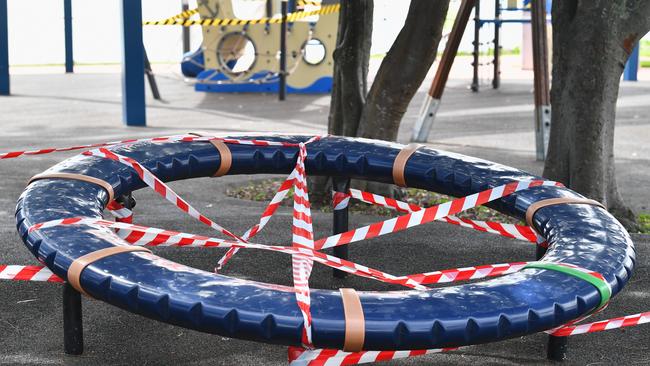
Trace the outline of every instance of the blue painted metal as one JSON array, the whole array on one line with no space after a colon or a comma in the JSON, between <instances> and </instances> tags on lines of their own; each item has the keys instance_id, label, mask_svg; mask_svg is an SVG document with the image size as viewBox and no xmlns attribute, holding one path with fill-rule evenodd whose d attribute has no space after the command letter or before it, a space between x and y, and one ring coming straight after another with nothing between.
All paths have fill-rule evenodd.
<instances>
[{"instance_id":1,"label":"blue painted metal","mask_svg":"<svg viewBox=\"0 0 650 366\"><path fill-rule=\"evenodd\" d=\"M144 52L142 32L142 13L141 0L121 0L123 58L122 61L122 80L123 122L128 126L146 126L145 90L144 73Z\"/></svg>"},{"instance_id":2,"label":"blue painted metal","mask_svg":"<svg viewBox=\"0 0 650 366\"><path fill-rule=\"evenodd\" d=\"M200 48L195 51L186 53L183 56L183 60L181 63L181 70L183 75L187 77L195 77L204 70L204 57L202 48Z\"/></svg>"},{"instance_id":3,"label":"blue painted metal","mask_svg":"<svg viewBox=\"0 0 650 366\"><path fill-rule=\"evenodd\" d=\"M248 80L234 83L229 81L228 76L211 69L201 72L197 77L197 82L195 85L195 91L225 93L277 93L279 89L279 78L276 76L267 78L270 72L260 72L255 74ZM287 92L293 94L316 94L331 93L333 79L329 75L318 79L312 84L304 88L297 88L287 84Z\"/></svg>"},{"instance_id":4,"label":"blue painted metal","mask_svg":"<svg viewBox=\"0 0 650 366\"><path fill-rule=\"evenodd\" d=\"M639 47L640 49L639 43L637 43L629 57L626 63L624 71L624 81L638 81L637 75L639 64L639 56L640 52Z\"/></svg>"},{"instance_id":5,"label":"blue painted metal","mask_svg":"<svg viewBox=\"0 0 650 366\"><path fill-rule=\"evenodd\" d=\"M8 15L7 0L0 0L0 95L9 95L10 93L9 57L8 48L9 47L8 40Z\"/></svg>"},{"instance_id":6,"label":"blue painted metal","mask_svg":"<svg viewBox=\"0 0 650 366\"><path fill-rule=\"evenodd\" d=\"M594 310L600 301L598 291L589 283L556 271L527 269L517 273L485 281L435 289L425 292L359 292L366 322L365 349L422 349L466 345L513 338L558 326ZM153 255L123 253L94 262L81 274L81 286L95 298L150 318L209 333L276 344L300 345L303 319L292 292L252 281L244 281L171 263ZM30 225L49 220L76 216L101 217L108 195L101 187L85 182L47 178L30 184L18 201L16 215L18 231L26 245L38 259L64 279L71 262L82 255L123 242L109 230L77 226L57 227L28 232ZM633 273L635 260L633 243L624 228L606 210L588 205L557 205L540 209L534 217L534 225L551 245L542 260L571 263L601 273L611 286L614 295L620 292ZM407 162L404 175L409 186L456 196L463 196L517 180L542 179L522 171L479 159L422 147ZM306 169L309 174L392 182L392 163L403 145L379 141L363 141L331 136L309 145ZM220 155L209 142L147 143L111 148L116 152L136 159L164 181L211 176L220 164ZM294 147L230 145L233 159L230 174L288 173L293 169L298 152ZM339 291L313 289L312 293L313 339L316 347L339 348L343 346L345 323ZM117 196L145 187L143 183L129 167L114 161L79 155L53 167L50 172L75 172L99 178L111 183ZM498 200L489 206L521 220L531 203L553 197L582 197L569 189L557 187L535 187ZM305 136L256 137L296 142L307 140Z\"/></svg>"},{"instance_id":7,"label":"blue painted metal","mask_svg":"<svg viewBox=\"0 0 650 366\"><path fill-rule=\"evenodd\" d=\"M501 24L510 23L531 23L531 19L480 19L481 27L483 24L490 23L497 23Z\"/></svg>"},{"instance_id":8,"label":"blue painted metal","mask_svg":"<svg viewBox=\"0 0 650 366\"><path fill-rule=\"evenodd\" d=\"M64 0L64 27L65 49L65 67L66 73L73 73L74 65L73 55L72 20L72 0Z\"/></svg>"}]
</instances>

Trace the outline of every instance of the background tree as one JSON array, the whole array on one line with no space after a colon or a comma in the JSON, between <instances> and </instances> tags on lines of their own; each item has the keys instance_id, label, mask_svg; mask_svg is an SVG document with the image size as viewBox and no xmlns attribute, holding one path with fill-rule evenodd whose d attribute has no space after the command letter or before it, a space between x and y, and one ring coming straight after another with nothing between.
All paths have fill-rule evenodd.
<instances>
[{"instance_id":1,"label":"background tree","mask_svg":"<svg viewBox=\"0 0 650 366\"><path fill-rule=\"evenodd\" d=\"M367 91L367 80L372 30L373 0L350 0L341 2L337 46L334 52L334 80L329 120L329 133L340 135L395 140L401 120L412 98L421 84L435 59L442 34L442 30L450 0L412 0L404 25L392 46L382 61L369 93Z\"/></svg>"},{"instance_id":2,"label":"background tree","mask_svg":"<svg viewBox=\"0 0 650 366\"><path fill-rule=\"evenodd\" d=\"M373 0L342 0L341 4L336 48L333 55L334 61L333 86L328 125L328 133L336 135L372 138L392 141L396 140L400 122L411 100L424 79L435 59L439 43L442 37L442 31L450 0L411 0L408 13L403 27L380 65L369 93L367 81L373 23ZM314 202L326 202L328 195L327 178L314 177L311 181L311 195ZM391 196L395 194L385 185L358 182L356 185L380 194Z\"/></svg>"},{"instance_id":3,"label":"background tree","mask_svg":"<svg viewBox=\"0 0 650 366\"><path fill-rule=\"evenodd\" d=\"M547 178L559 181L588 197L602 202L628 228L636 228L635 215L624 203L617 189L613 149L616 108L620 79L626 62L635 45L650 29L650 1L644 0L562 0L553 2L552 12L553 32L553 60L551 100L552 106L552 121L547 158L543 174Z\"/></svg>"}]
</instances>

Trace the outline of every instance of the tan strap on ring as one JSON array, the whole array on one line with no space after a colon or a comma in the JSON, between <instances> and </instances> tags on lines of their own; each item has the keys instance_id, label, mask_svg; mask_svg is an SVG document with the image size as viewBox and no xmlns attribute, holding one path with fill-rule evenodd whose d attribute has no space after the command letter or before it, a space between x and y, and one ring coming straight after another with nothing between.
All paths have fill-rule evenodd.
<instances>
[{"instance_id":1,"label":"tan strap on ring","mask_svg":"<svg viewBox=\"0 0 650 366\"><path fill-rule=\"evenodd\" d=\"M349 352L360 352L363 348L365 337L365 321L362 307L359 296L354 289L348 288L339 288L343 305L345 320L345 328L344 351Z\"/></svg>"},{"instance_id":2,"label":"tan strap on ring","mask_svg":"<svg viewBox=\"0 0 650 366\"><path fill-rule=\"evenodd\" d=\"M526 212L526 219L527 225L534 229L533 222L533 217L536 212L540 209L549 206L561 204L585 204L597 206L606 209L604 205L597 201L589 199L563 197L559 198L554 198L537 201L529 206Z\"/></svg>"},{"instance_id":3,"label":"tan strap on ring","mask_svg":"<svg viewBox=\"0 0 650 366\"><path fill-rule=\"evenodd\" d=\"M406 164L413 153L418 149L423 146L421 144L411 143L403 148L398 154L394 160L393 169L393 180L396 185L403 187L407 186L404 175L405 169Z\"/></svg>"},{"instance_id":4,"label":"tan strap on ring","mask_svg":"<svg viewBox=\"0 0 650 366\"><path fill-rule=\"evenodd\" d=\"M93 177L80 174L72 173L66 173L61 172L57 173L44 173L33 176L28 182L28 185L37 180L48 179L63 179L83 181L97 185L101 187L107 191L109 197L108 202L111 202L114 198L114 191L112 185L105 181L98 178Z\"/></svg>"},{"instance_id":5,"label":"tan strap on ring","mask_svg":"<svg viewBox=\"0 0 650 366\"><path fill-rule=\"evenodd\" d=\"M84 295L89 296L81 286L80 283L80 278L81 274L86 267L96 261L116 254L128 252L145 252L152 253L149 249L137 246L114 246L95 251L82 256L74 260L67 271L67 281L71 286Z\"/></svg>"},{"instance_id":6,"label":"tan strap on ring","mask_svg":"<svg viewBox=\"0 0 650 366\"><path fill-rule=\"evenodd\" d=\"M214 139L208 141L219 151L221 161L218 169L213 176L215 177L219 177L227 174L231 167L232 163L232 155L227 145L221 140ZM189 135L194 135L200 137L205 137L207 133L199 132L190 132Z\"/></svg>"}]
</instances>

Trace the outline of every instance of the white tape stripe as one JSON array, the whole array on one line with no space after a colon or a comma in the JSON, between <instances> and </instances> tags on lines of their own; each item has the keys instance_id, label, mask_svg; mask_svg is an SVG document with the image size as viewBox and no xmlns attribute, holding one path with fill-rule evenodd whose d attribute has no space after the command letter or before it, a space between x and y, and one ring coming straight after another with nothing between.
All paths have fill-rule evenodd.
<instances>
[{"instance_id":1,"label":"white tape stripe","mask_svg":"<svg viewBox=\"0 0 650 366\"><path fill-rule=\"evenodd\" d=\"M393 232L394 227L397 221L397 218L393 218L385 221L382 224L379 235L382 235L387 234Z\"/></svg>"},{"instance_id":2,"label":"white tape stripe","mask_svg":"<svg viewBox=\"0 0 650 366\"><path fill-rule=\"evenodd\" d=\"M467 196L464 201L464 203L462 207L462 211L464 211L468 209L473 208L477 206L477 200L479 195L477 194L473 194L468 196Z\"/></svg>"},{"instance_id":3,"label":"white tape stripe","mask_svg":"<svg viewBox=\"0 0 650 366\"><path fill-rule=\"evenodd\" d=\"M354 232L353 240L355 241L362 240L364 239L369 229L369 227L367 226L359 229Z\"/></svg>"},{"instance_id":4,"label":"white tape stripe","mask_svg":"<svg viewBox=\"0 0 650 366\"><path fill-rule=\"evenodd\" d=\"M25 266L13 265L9 265L1 272L0 273L0 279L13 279L24 267Z\"/></svg>"},{"instance_id":5,"label":"white tape stripe","mask_svg":"<svg viewBox=\"0 0 650 366\"><path fill-rule=\"evenodd\" d=\"M492 189L490 193L489 201L493 201L494 200L502 197L505 187L505 185L501 185L503 186L499 186Z\"/></svg>"}]
</instances>

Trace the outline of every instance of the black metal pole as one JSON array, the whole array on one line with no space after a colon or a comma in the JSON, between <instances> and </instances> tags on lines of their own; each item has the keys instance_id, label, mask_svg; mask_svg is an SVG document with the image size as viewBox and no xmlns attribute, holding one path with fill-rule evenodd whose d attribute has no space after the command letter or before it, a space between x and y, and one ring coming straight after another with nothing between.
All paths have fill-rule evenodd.
<instances>
[{"instance_id":1,"label":"black metal pole","mask_svg":"<svg viewBox=\"0 0 650 366\"><path fill-rule=\"evenodd\" d=\"M473 70L473 78L471 86L471 90L475 92L479 92L479 77L478 73L479 63L479 55L480 33L481 22L480 19L480 0L475 3L474 31L473 54L473 64L472 62Z\"/></svg>"},{"instance_id":2,"label":"black metal pole","mask_svg":"<svg viewBox=\"0 0 650 366\"><path fill-rule=\"evenodd\" d=\"M145 74L150 85L153 97L157 100L161 100L161 96L157 84L154 74L152 70L150 62L147 55L146 49L143 47L144 56Z\"/></svg>"},{"instance_id":3,"label":"black metal pole","mask_svg":"<svg viewBox=\"0 0 650 366\"><path fill-rule=\"evenodd\" d=\"M286 100L286 71L287 67L286 62L286 44L287 22L288 3L287 0L283 0L281 3L282 20L281 24L280 41L280 65L279 84L279 88L278 93L280 102Z\"/></svg>"},{"instance_id":4,"label":"black metal pole","mask_svg":"<svg viewBox=\"0 0 650 366\"><path fill-rule=\"evenodd\" d=\"M348 231L348 206L339 210L333 210L333 234L339 234ZM333 180L333 192L348 193L350 188L350 178L334 177ZM349 257L349 250L348 245L334 247L333 253L336 257L347 260ZM336 278L345 278L348 273L337 269L333 269L333 276Z\"/></svg>"},{"instance_id":5,"label":"black metal pole","mask_svg":"<svg viewBox=\"0 0 650 366\"><path fill-rule=\"evenodd\" d=\"M65 282L63 290L63 319L64 341L64 350L66 354L73 355L79 355L83 353L83 332L82 313L81 294L77 291L69 284Z\"/></svg>"},{"instance_id":6,"label":"black metal pole","mask_svg":"<svg viewBox=\"0 0 650 366\"><path fill-rule=\"evenodd\" d=\"M500 85L500 32L501 24L500 19L501 11L500 4L500 0L495 0L495 12L494 35L494 40L493 75L492 86L493 84L493 89L498 89Z\"/></svg>"},{"instance_id":7,"label":"black metal pole","mask_svg":"<svg viewBox=\"0 0 650 366\"><path fill-rule=\"evenodd\" d=\"M184 54L190 51L190 28L188 27L182 27L182 42L183 52ZM188 0L182 0L182 11L184 12L189 10L189 7Z\"/></svg>"},{"instance_id":8,"label":"black metal pole","mask_svg":"<svg viewBox=\"0 0 650 366\"><path fill-rule=\"evenodd\" d=\"M566 358L567 347L568 347L567 337L560 337L549 335L548 339L547 348L547 359L554 361L564 361ZM542 246L538 244L536 247L536 260L540 260L545 254L548 248Z\"/></svg>"}]
</instances>

